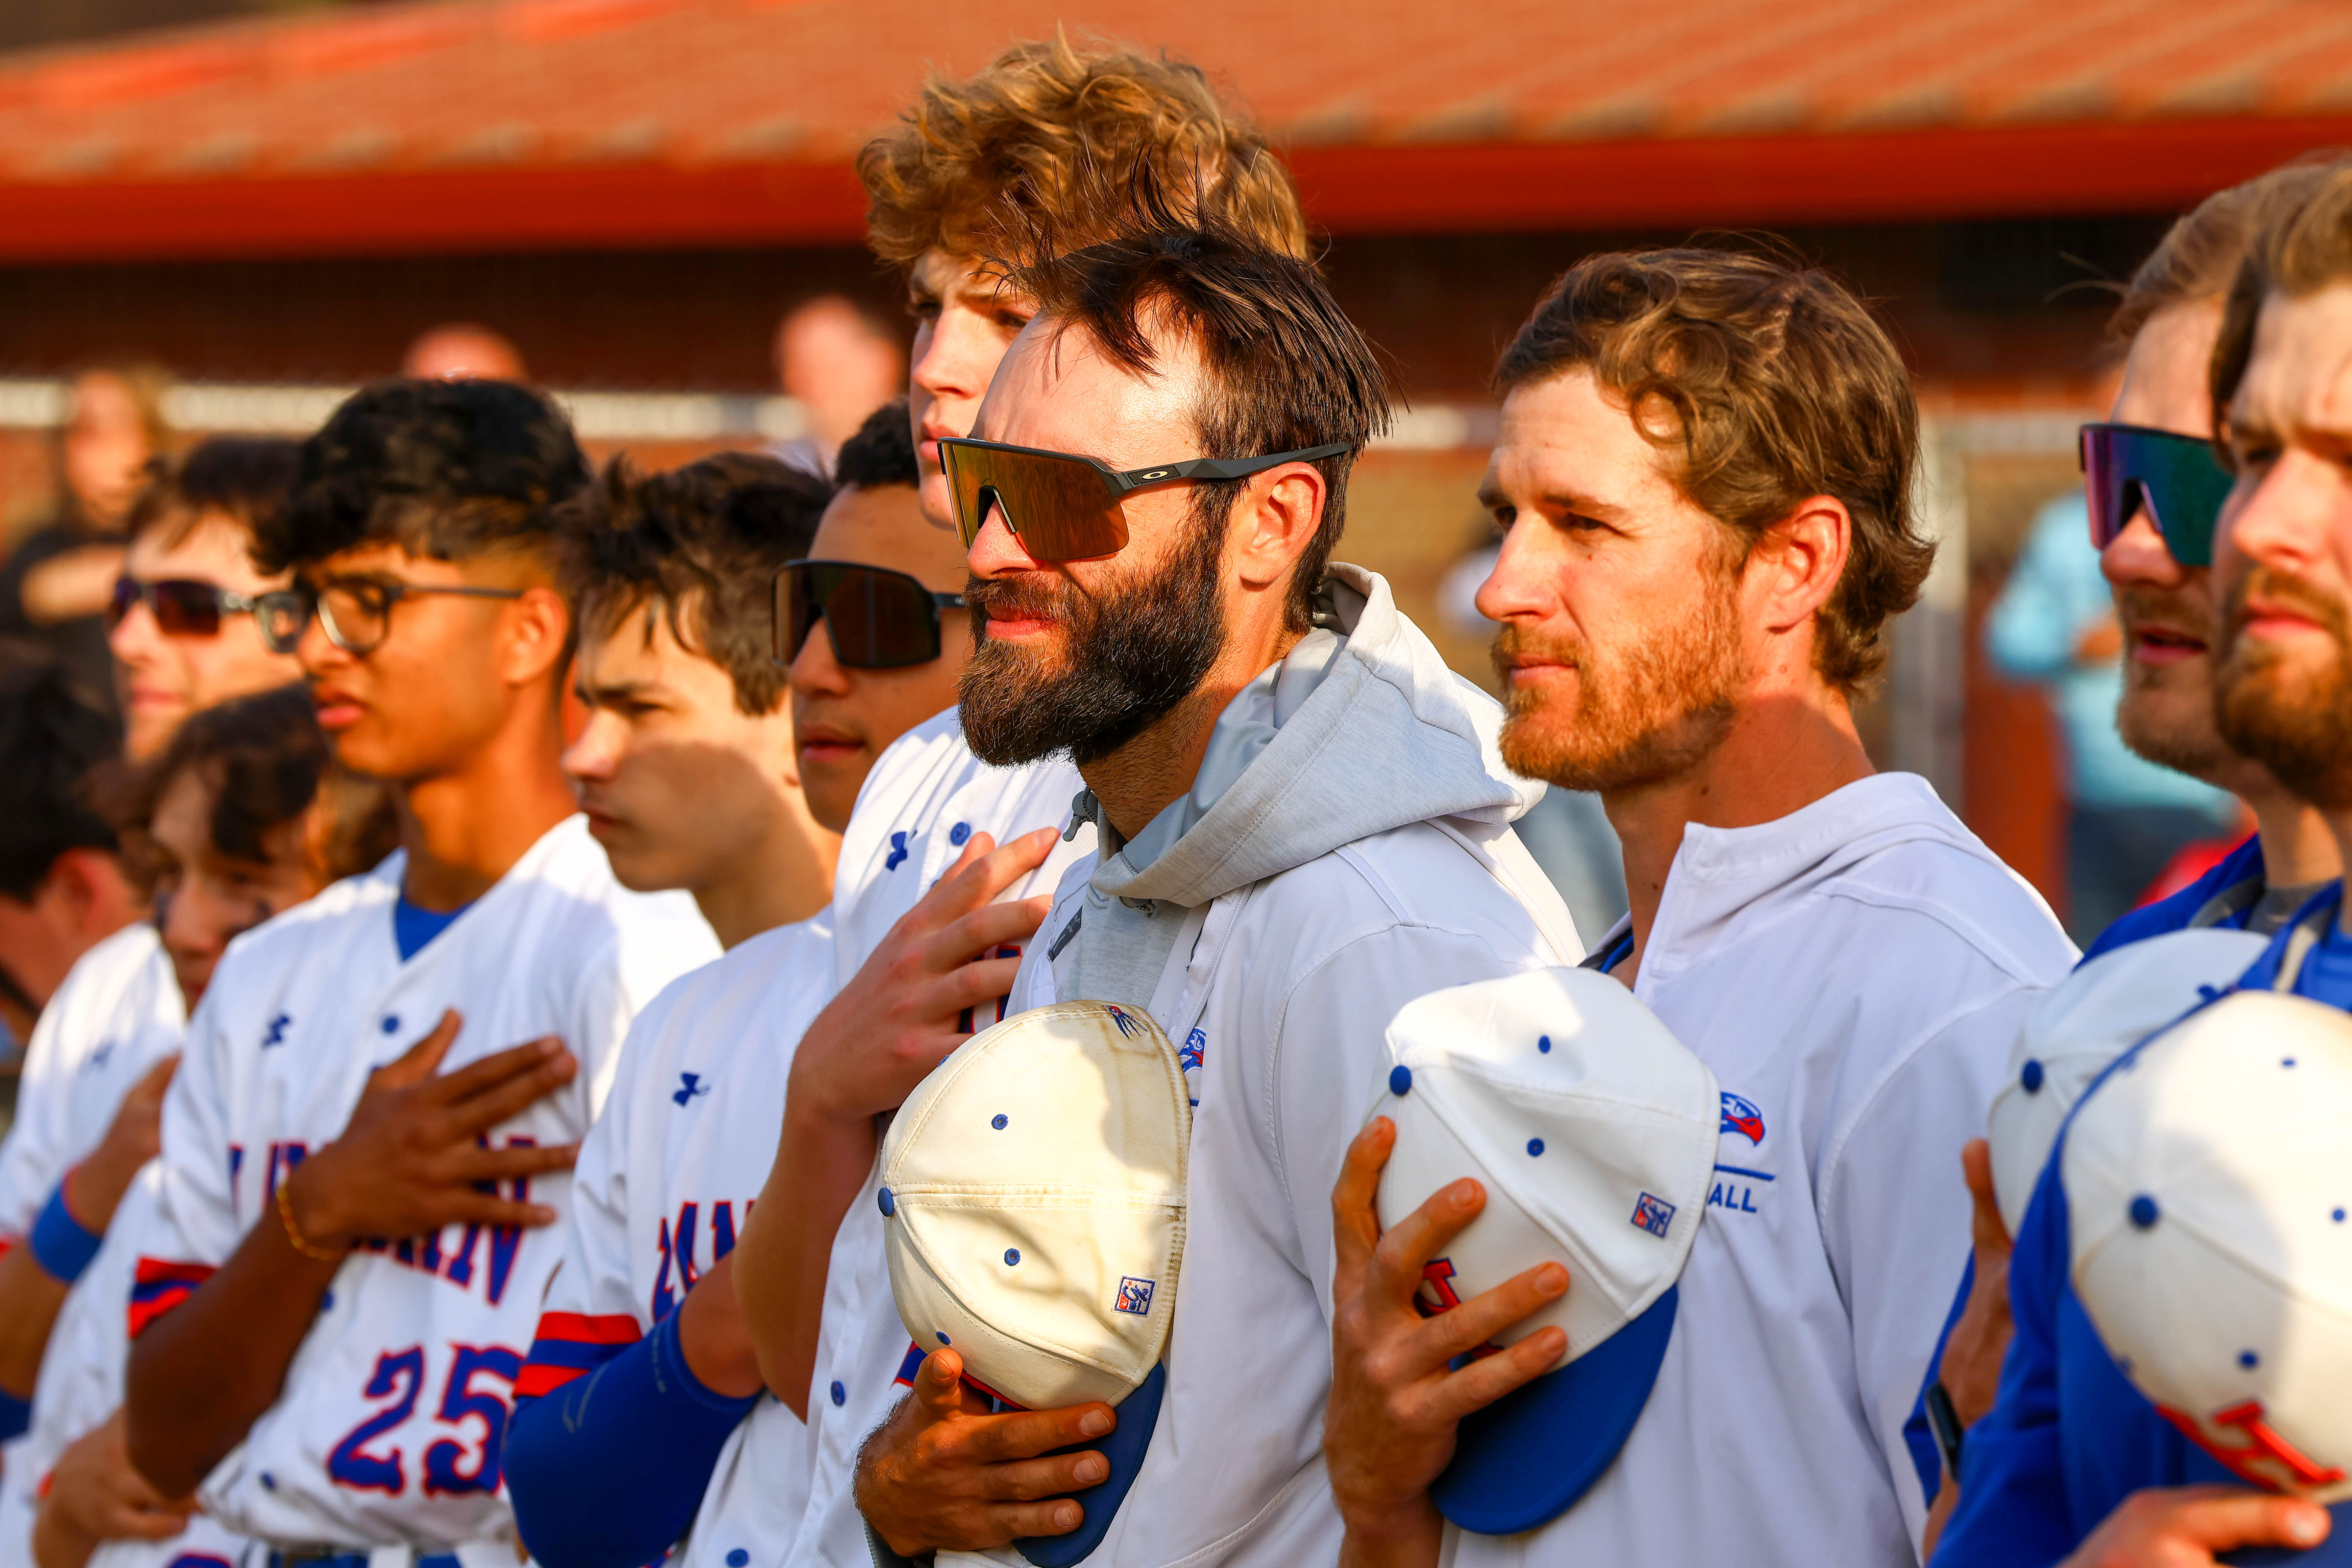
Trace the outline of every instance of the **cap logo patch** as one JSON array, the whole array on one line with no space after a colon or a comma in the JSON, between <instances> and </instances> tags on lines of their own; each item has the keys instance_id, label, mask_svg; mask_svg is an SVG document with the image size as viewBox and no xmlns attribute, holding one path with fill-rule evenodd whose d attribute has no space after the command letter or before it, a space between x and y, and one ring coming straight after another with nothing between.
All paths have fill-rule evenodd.
<instances>
[{"instance_id":1,"label":"cap logo patch","mask_svg":"<svg viewBox=\"0 0 2352 1568\"><path fill-rule=\"evenodd\" d=\"M1766 1133L1766 1126L1761 1110L1755 1103L1740 1096L1727 1091L1721 1093L1720 1134L1736 1133L1748 1139L1752 1145L1759 1145Z\"/></svg>"},{"instance_id":2,"label":"cap logo patch","mask_svg":"<svg viewBox=\"0 0 2352 1568\"><path fill-rule=\"evenodd\" d=\"M2220 1410L2206 1423L2180 1410L2159 1405L2159 1414L2239 1478L2267 1490L2300 1490L2332 1485L2346 1479L2343 1469L2317 1465L2296 1449L2265 1422L2263 1404L2257 1399ZM2224 1442L2215 1429L2243 1440Z\"/></svg>"},{"instance_id":3,"label":"cap logo patch","mask_svg":"<svg viewBox=\"0 0 2352 1568\"><path fill-rule=\"evenodd\" d=\"M1460 1304L1459 1298L1450 1282L1455 1268L1449 1258L1442 1258L1427 1261L1423 1267L1422 1286L1415 1293L1412 1305L1423 1318L1433 1317Z\"/></svg>"},{"instance_id":4,"label":"cap logo patch","mask_svg":"<svg viewBox=\"0 0 2352 1568\"><path fill-rule=\"evenodd\" d=\"M1114 1309L1119 1312L1140 1316L1149 1315L1157 1281L1131 1277L1123 1277L1119 1284Z\"/></svg>"},{"instance_id":5,"label":"cap logo patch","mask_svg":"<svg viewBox=\"0 0 2352 1568\"><path fill-rule=\"evenodd\" d=\"M1118 1028L1123 1037L1133 1038L1137 1026L1131 1018L1117 1005L1106 1005L1106 1011Z\"/></svg>"},{"instance_id":6,"label":"cap logo patch","mask_svg":"<svg viewBox=\"0 0 2352 1568\"><path fill-rule=\"evenodd\" d=\"M1657 1237L1663 1238L1667 1236L1677 1206L1645 1192L1640 1194L1631 1223Z\"/></svg>"}]
</instances>

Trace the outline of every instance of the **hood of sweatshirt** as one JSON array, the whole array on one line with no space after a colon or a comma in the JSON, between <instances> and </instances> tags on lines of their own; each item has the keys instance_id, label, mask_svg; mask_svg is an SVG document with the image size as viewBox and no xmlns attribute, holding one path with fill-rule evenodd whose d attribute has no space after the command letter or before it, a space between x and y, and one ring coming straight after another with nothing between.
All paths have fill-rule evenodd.
<instances>
[{"instance_id":1,"label":"hood of sweatshirt","mask_svg":"<svg viewBox=\"0 0 2352 1568\"><path fill-rule=\"evenodd\" d=\"M1442 817L1513 821L1536 804L1544 785L1509 774L1498 753L1503 711L1494 699L1450 669L1424 634L1398 610L1385 579L1357 567L1334 563L1325 577L1326 621L1239 692L1221 713L1192 789L1160 813L1132 841L1107 845L1091 881L1106 896L1194 907L1368 837L1410 824Z\"/></svg>"}]
</instances>

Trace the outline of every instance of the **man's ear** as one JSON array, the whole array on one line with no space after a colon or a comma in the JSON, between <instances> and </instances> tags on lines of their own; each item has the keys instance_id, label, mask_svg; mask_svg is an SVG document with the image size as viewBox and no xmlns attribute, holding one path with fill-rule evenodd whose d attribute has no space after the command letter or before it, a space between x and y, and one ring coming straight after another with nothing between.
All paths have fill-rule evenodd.
<instances>
[{"instance_id":1,"label":"man's ear","mask_svg":"<svg viewBox=\"0 0 2352 1568\"><path fill-rule=\"evenodd\" d=\"M1321 471L1304 462L1288 464L1251 479L1235 502L1228 534L1228 555L1246 588L1265 589L1284 580L1311 543L1320 525L1328 493Z\"/></svg>"},{"instance_id":2,"label":"man's ear","mask_svg":"<svg viewBox=\"0 0 2352 1568\"><path fill-rule=\"evenodd\" d=\"M1842 580L1851 550L1853 521L1845 504L1832 497L1818 495L1806 499L1755 539L1743 574L1748 591L1755 595L1765 628L1780 635L1810 622L1830 602Z\"/></svg>"},{"instance_id":3,"label":"man's ear","mask_svg":"<svg viewBox=\"0 0 2352 1568\"><path fill-rule=\"evenodd\" d=\"M523 589L520 597L508 605L501 645L501 678L518 688L544 679L560 679L570 667L572 618L570 609L562 595L548 585L533 584Z\"/></svg>"}]
</instances>

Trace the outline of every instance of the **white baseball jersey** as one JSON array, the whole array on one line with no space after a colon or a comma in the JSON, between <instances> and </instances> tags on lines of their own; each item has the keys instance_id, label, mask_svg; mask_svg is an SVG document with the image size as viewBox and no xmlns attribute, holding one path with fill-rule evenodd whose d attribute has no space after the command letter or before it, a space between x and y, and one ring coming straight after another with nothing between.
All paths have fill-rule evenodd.
<instances>
[{"instance_id":1,"label":"white baseball jersey","mask_svg":"<svg viewBox=\"0 0 2352 1568\"><path fill-rule=\"evenodd\" d=\"M277 1182L310 1152L339 1136L373 1069L406 1052L451 1007L464 1019L444 1072L544 1035L561 1037L581 1062L575 1081L489 1132L491 1147L566 1144L584 1136L614 1076L620 1044L637 1010L672 979L718 956L718 942L685 893L633 894L619 886L580 816L548 831L499 881L406 961L395 947L393 918L405 856L394 856L373 875L347 880L236 940L196 1012L164 1112L163 1200L134 1291L133 1331L186 1298L257 1223L274 1223ZM203 1484L201 1502L222 1522L268 1542L358 1547L406 1544L434 1551L512 1534L499 1465L511 1390L563 1245L572 1180L562 1175L511 1184L509 1195L552 1205L559 1223L550 1230L452 1226L427 1237L368 1244L343 1263L289 1371L283 1394Z\"/></svg>"},{"instance_id":2,"label":"white baseball jersey","mask_svg":"<svg viewBox=\"0 0 2352 1568\"><path fill-rule=\"evenodd\" d=\"M88 1156L104 1138L126 1093L163 1057L177 1049L187 1024L183 996L155 927L142 921L97 943L79 960L39 1017L23 1067L14 1122L0 1151L0 1238L21 1239L69 1169Z\"/></svg>"},{"instance_id":3,"label":"white baseball jersey","mask_svg":"<svg viewBox=\"0 0 2352 1568\"><path fill-rule=\"evenodd\" d=\"M1890 1564L1915 1562L1926 1510L1903 1432L1965 1260L1970 1201L1958 1175L1961 1145L1980 1135L2021 1021L2041 992L2065 976L2075 952L2039 897L1975 838L1916 776L1890 773L1852 784L1779 820L1736 829L1688 826L1669 871L1634 992L1715 1072L1724 1102L1715 1183L1684 1274L1675 1329L1643 1412L1612 1466L1576 1504L1541 1528L1506 1538L1447 1531L1446 1560L1456 1568L1565 1568L1594 1563ZM1622 926L1596 951L1614 952Z\"/></svg>"},{"instance_id":4,"label":"white baseball jersey","mask_svg":"<svg viewBox=\"0 0 2352 1568\"><path fill-rule=\"evenodd\" d=\"M584 1144L576 1168L565 1262L551 1284L521 1394L545 1396L637 1342L678 1304L690 1286L731 1248L773 1165L793 1047L836 986L830 912L757 935L668 987L635 1019L612 1093ZM684 1546L669 1559L678 1568L722 1568L749 1560L773 1565L797 1529L807 1497L807 1429L783 1403L763 1394L724 1447Z\"/></svg>"},{"instance_id":5,"label":"white baseball jersey","mask_svg":"<svg viewBox=\"0 0 2352 1568\"><path fill-rule=\"evenodd\" d=\"M960 854L973 832L986 832L1000 842L1039 828L1066 826L1073 797L1085 786L1072 765L1058 758L1008 770L980 763L963 742L959 711L951 709L908 731L883 752L869 773L844 838L835 887L836 968L845 982ZM867 1435L889 1415L902 1391L895 1384L909 1343L892 1301L883 1256L873 1173L841 1223L830 1258L810 1411L811 1483L803 1525L788 1555L753 1559L760 1568L779 1562L870 1568L871 1558L851 1491L856 1457ZM1014 900L1051 892L1066 867L1093 853L1096 833L1090 823L1002 897ZM974 1021L982 1028L1003 1015L1002 1003Z\"/></svg>"},{"instance_id":6,"label":"white baseball jersey","mask_svg":"<svg viewBox=\"0 0 2352 1568\"><path fill-rule=\"evenodd\" d=\"M125 1193L100 1247L60 1310L41 1365L30 1431L9 1449L0 1478L0 1563L29 1563L33 1522L49 1475L65 1448L110 1418L122 1403L129 1340L126 1318L137 1265L161 1185L161 1163L150 1161ZM246 1542L215 1521L199 1513L181 1534L160 1542L127 1540L105 1544L91 1561L110 1568L227 1568L240 1560Z\"/></svg>"}]
</instances>

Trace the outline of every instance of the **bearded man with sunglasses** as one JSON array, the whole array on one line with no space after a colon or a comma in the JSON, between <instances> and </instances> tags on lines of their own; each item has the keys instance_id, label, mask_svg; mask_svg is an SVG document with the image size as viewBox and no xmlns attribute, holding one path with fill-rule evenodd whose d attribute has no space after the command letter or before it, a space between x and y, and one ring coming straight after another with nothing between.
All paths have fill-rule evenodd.
<instances>
[{"instance_id":1,"label":"bearded man with sunglasses","mask_svg":"<svg viewBox=\"0 0 2352 1568\"><path fill-rule=\"evenodd\" d=\"M131 1461L165 1496L197 1494L207 1514L268 1546L270 1563L510 1561L513 1528L499 1479L509 1398L560 1250L571 1167L633 1015L672 978L717 956L711 931L684 894L627 892L588 833L561 770L560 689L572 628L551 561L551 510L585 484L587 470L562 416L541 395L508 383L391 381L355 394L305 446L293 500L258 531L261 565L296 573L295 587L264 604L265 631L299 658L337 761L394 786L402 852L247 935L225 957L195 1015L163 1115L162 1199L142 1251L126 1393Z\"/></svg>"},{"instance_id":2,"label":"bearded man with sunglasses","mask_svg":"<svg viewBox=\"0 0 2352 1568\"><path fill-rule=\"evenodd\" d=\"M871 248L903 275L916 323L907 410L919 508L891 486L850 489L828 516L806 569L800 625L829 626L797 641L794 718L805 725L803 765L818 814L856 801L845 828L833 916L842 990L796 1046L775 1166L735 1254L734 1281L748 1311L764 1380L783 1400L806 1402L813 1460L810 1503L786 1561L866 1568L871 1550L849 1487L858 1448L896 1402L909 1348L884 1273L875 1177L880 1125L938 1061L999 1015L1017 963L1064 868L1094 848L1093 825L1070 818L1081 781L1065 758L995 767L974 756L951 708L892 736L917 715L916 693L945 706L971 640L962 627L944 626L937 662L899 662L932 645L836 635L843 590L896 603L894 622L923 632L921 603L956 589L964 578L938 442L966 432L1001 358L1037 306L984 257L1009 253L1027 221L1092 236L1132 226L1127 191L1106 192L1090 175L1134 171L1223 214L1269 248L1304 256L1307 236L1294 185L1261 135L1220 100L1200 69L1156 52L1075 46L1062 36L1013 47L971 78L929 80L895 129L861 153Z\"/></svg>"},{"instance_id":3,"label":"bearded man with sunglasses","mask_svg":"<svg viewBox=\"0 0 2352 1568\"><path fill-rule=\"evenodd\" d=\"M1007 764L1067 752L1088 786L1077 811L1101 833L1099 854L1067 873L1009 999L1013 1012L1080 997L1147 1010L1180 1047L1193 1109L1182 1289L1156 1415L1100 1404L1001 1415L961 1387L961 1353L934 1345L858 1466L857 1500L881 1542L900 1555L1072 1535L1100 1562L1328 1563L1340 1534L1318 1451L1328 1374L1328 1194L1359 1106L1377 1088L1383 1029L1402 1003L1431 989L1573 960L1580 948L1566 910L1507 826L1534 797L1495 757L1500 710L1448 669L1374 574L1331 563L1354 457L1386 423L1389 390L1370 350L1306 262L1259 247L1212 220L1035 259L1015 277L1044 306L998 368L972 439L940 444L973 578L966 590L983 635L962 685L963 731L979 756ZM1124 1419L1150 1426L1123 1434L1118 1485L1076 1500L1114 1473L1097 1442Z\"/></svg>"}]
</instances>

